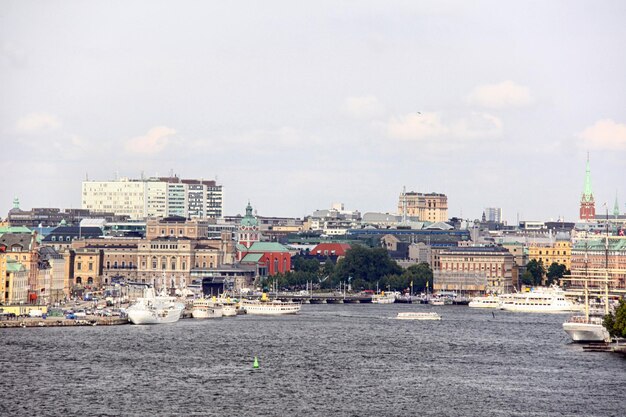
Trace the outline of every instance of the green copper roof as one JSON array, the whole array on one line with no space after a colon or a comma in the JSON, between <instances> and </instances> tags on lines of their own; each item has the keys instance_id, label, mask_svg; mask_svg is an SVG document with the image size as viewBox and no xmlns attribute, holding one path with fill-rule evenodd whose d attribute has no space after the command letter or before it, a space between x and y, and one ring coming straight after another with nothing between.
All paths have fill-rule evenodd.
<instances>
[{"instance_id":1,"label":"green copper roof","mask_svg":"<svg viewBox=\"0 0 626 417\"><path fill-rule=\"evenodd\" d=\"M605 252L605 239L599 238L595 240L579 241L573 246L572 250L578 251L601 252ZM609 239L609 251L626 251L626 239Z\"/></svg>"},{"instance_id":2,"label":"green copper roof","mask_svg":"<svg viewBox=\"0 0 626 417\"><path fill-rule=\"evenodd\" d=\"M258 263L258 262L263 256L263 254L257 253L249 253L240 261L243 263L247 263L249 262L254 263Z\"/></svg>"},{"instance_id":3,"label":"green copper roof","mask_svg":"<svg viewBox=\"0 0 626 417\"><path fill-rule=\"evenodd\" d=\"M587 158L586 169L585 180L583 196L583 200L588 202L593 201L593 197L591 183L591 178L589 160L589 155Z\"/></svg>"},{"instance_id":4,"label":"green copper roof","mask_svg":"<svg viewBox=\"0 0 626 417\"><path fill-rule=\"evenodd\" d=\"M288 249L283 245L279 243L275 242L256 242L246 251L251 252L288 252Z\"/></svg>"},{"instance_id":5,"label":"green copper roof","mask_svg":"<svg viewBox=\"0 0 626 417\"><path fill-rule=\"evenodd\" d=\"M246 214L244 217L241 222L241 226L258 226L258 220L253 216L252 211L252 207L248 201L248 204L246 208Z\"/></svg>"},{"instance_id":6,"label":"green copper roof","mask_svg":"<svg viewBox=\"0 0 626 417\"><path fill-rule=\"evenodd\" d=\"M31 233L30 229L24 226L9 226L7 227L0 227L0 235L6 233Z\"/></svg>"}]
</instances>

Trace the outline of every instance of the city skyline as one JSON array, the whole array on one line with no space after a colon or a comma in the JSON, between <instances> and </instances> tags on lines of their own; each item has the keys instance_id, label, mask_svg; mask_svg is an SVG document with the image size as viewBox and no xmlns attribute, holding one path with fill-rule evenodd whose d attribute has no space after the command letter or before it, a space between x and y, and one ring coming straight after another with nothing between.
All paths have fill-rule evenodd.
<instances>
[{"instance_id":1,"label":"city skyline","mask_svg":"<svg viewBox=\"0 0 626 417\"><path fill-rule=\"evenodd\" d=\"M25 210L35 207L80 208L82 182L87 175L95 180L159 175L211 179L224 186L224 214L242 214L249 200L260 215L300 217L341 201L348 210L395 213L403 186L409 191L447 194L449 215L478 220L486 207L501 207L505 220L577 220L588 151L597 214L612 210L616 195L623 213L626 194L623 179L626 144L626 56L623 51L625 5L616 1L596 2L591 8L583 1L531 5L482 1L468 5L463 2L373 2L351 5L242 2L245 7L197 2L50 3L6 1L0 15L0 134L5 172L0 191L0 217L5 217L16 196Z\"/></svg>"}]
</instances>

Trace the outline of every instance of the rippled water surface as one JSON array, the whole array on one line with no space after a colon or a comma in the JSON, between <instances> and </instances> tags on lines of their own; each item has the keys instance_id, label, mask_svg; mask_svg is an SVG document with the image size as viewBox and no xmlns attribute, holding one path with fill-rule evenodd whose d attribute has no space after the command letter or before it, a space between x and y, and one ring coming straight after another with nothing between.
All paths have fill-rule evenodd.
<instances>
[{"instance_id":1,"label":"rippled water surface","mask_svg":"<svg viewBox=\"0 0 626 417\"><path fill-rule=\"evenodd\" d=\"M147 416L153 415L262 416L406 416L413 415L462 416L626 416L626 359L613 354L583 352L579 345L570 344L561 326L566 316L499 312L455 306L394 305L304 305L300 315L279 317L244 316L201 321L184 319L173 325L6 329L0 330L0 416L68 415ZM398 311L439 311L443 321L409 321L393 320ZM253 356L259 357L260 369L252 370Z\"/></svg>"}]
</instances>

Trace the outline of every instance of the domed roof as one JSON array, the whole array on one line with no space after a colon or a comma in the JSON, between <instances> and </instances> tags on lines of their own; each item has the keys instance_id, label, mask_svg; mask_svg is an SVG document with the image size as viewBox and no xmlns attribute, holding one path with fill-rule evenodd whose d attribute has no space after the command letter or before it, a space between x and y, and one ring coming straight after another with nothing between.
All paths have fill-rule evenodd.
<instances>
[{"instance_id":1,"label":"domed roof","mask_svg":"<svg viewBox=\"0 0 626 417\"><path fill-rule=\"evenodd\" d=\"M9 214L18 213L22 212L22 211L19 207L19 200L16 196L13 201L13 208L9 210Z\"/></svg>"},{"instance_id":2,"label":"domed roof","mask_svg":"<svg viewBox=\"0 0 626 417\"><path fill-rule=\"evenodd\" d=\"M253 216L252 211L252 207L248 201L248 204L246 208L246 214L243 218L240 224L243 227L254 227L258 226L258 220Z\"/></svg>"}]
</instances>

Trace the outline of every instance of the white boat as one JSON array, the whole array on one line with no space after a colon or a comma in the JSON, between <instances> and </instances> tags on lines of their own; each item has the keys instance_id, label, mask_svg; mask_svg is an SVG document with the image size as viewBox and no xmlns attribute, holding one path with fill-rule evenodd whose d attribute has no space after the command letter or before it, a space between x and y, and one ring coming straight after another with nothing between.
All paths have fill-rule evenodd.
<instances>
[{"instance_id":1,"label":"white boat","mask_svg":"<svg viewBox=\"0 0 626 417\"><path fill-rule=\"evenodd\" d=\"M434 297L429 300L429 304L437 306L450 305L454 304L453 303L452 299L448 297Z\"/></svg>"},{"instance_id":2,"label":"white boat","mask_svg":"<svg viewBox=\"0 0 626 417\"><path fill-rule=\"evenodd\" d=\"M441 316L434 312L401 312L397 314L396 319L403 320L441 320Z\"/></svg>"},{"instance_id":3,"label":"white boat","mask_svg":"<svg viewBox=\"0 0 626 417\"><path fill-rule=\"evenodd\" d=\"M603 325L603 319L600 317L590 317L583 315L576 315L578 316L573 316L567 321L563 323L563 329L571 338L575 342L608 342L611 340L609 332Z\"/></svg>"},{"instance_id":4,"label":"white boat","mask_svg":"<svg viewBox=\"0 0 626 417\"><path fill-rule=\"evenodd\" d=\"M224 317L229 317L236 316L237 314L237 303L234 301L229 297L223 297L223 296L217 298L217 302L221 305L222 309L222 313Z\"/></svg>"},{"instance_id":5,"label":"white boat","mask_svg":"<svg viewBox=\"0 0 626 417\"><path fill-rule=\"evenodd\" d=\"M468 306L474 308L500 308L500 300L499 296L495 295L487 295L485 296L481 296L473 298L469 303Z\"/></svg>"},{"instance_id":6,"label":"white boat","mask_svg":"<svg viewBox=\"0 0 626 417\"><path fill-rule=\"evenodd\" d=\"M375 304L388 304L395 303L396 298L399 294L399 293L395 291L391 292L384 292L383 290L383 292L372 295L372 300L371 302Z\"/></svg>"},{"instance_id":7,"label":"white boat","mask_svg":"<svg viewBox=\"0 0 626 417\"><path fill-rule=\"evenodd\" d=\"M541 287L535 288L528 292L518 293L512 294L512 302L507 304L502 304L501 309L514 312L534 312L538 313L559 312L568 312L580 310L579 306L575 305L570 301L565 298L565 294L563 290L555 285L550 287Z\"/></svg>"},{"instance_id":8,"label":"white boat","mask_svg":"<svg viewBox=\"0 0 626 417\"><path fill-rule=\"evenodd\" d=\"M266 295L264 292L260 300L251 300L245 299L240 302L241 307L247 314L258 315L276 315L297 314L301 309L301 304L292 302L283 302L279 300L269 300Z\"/></svg>"},{"instance_id":9,"label":"white boat","mask_svg":"<svg viewBox=\"0 0 626 417\"><path fill-rule=\"evenodd\" d=\"M222 306L216 303L212 300L207 298L201 298L194 300L192 310L192 318L218 318L223 316L223 310Z\"/></svg>"},{"instance_id":10,"label":"white boat","mask_svg":"<svg viewBox=\"0 0 626 417\"><path fill-rule=\"evenodd\" d=\"M137 299L135 303L128 307L126 312L131 323L139 325L142 324L155 324L172 323L177 322L180 318L184 308L184 304L177 302L175 298L162 294L156 297L154 287L146 287L144 291L143 297Z\"/></svg>"},{"instance_id":11,"label":"white boat","mask_svg":"<svg viewBox=\"0 0 626 417\"><path fill-rule=\"evenodd\" d=\"M506 309L505 306L510 305L514 303L514 297L516 293L504 293L506 294L502 294L498 295L499 303L499 309L503 310Z\"/></svg>"}]
</instances>

